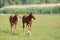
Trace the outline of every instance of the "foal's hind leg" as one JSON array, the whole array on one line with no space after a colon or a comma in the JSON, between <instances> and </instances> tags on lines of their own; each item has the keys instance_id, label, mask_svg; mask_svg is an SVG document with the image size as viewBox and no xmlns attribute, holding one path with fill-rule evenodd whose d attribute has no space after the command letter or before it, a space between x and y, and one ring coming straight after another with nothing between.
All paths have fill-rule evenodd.
<instances>
[{"instance_id":1,"label":"foal's hind leg","mask_svg":"<svg viewBox=\"0 0 60 40\"><path fill-rule=\"evenodd\" d=\"M26 34L24 33L25 23L23 23L23 24L23 33Z\"/></svg>"},{"instance_id":2,"label":"foal's hind leg","mask_svg":"<svg viewBox=\"0 0 60 40\"><path fill-rule=\"evenodd\" d=\"M11 27L11 33L12 31L12 27L13 27L12 23L10 23Z\"/></svg>"},{"instance_id":3,"label":"foal's hind leg","mask_svg":"<svg viewBox=\"0 0 60 40\"><path fill-rule=\"evenodd\" d=\"M14 24L13 30L14 28L14 33L16 33L16 25L18 24Z\"/></svg>"},{"instance_id":4,"label":"foal's hind leg","mask_svg":"<svg viewBox=\"0 0 60 40\"><path fill-rule=\"evenodd\" d=\"M12 24L11 26L11 33L12 31Z\"/></svg>"}]
</instances>

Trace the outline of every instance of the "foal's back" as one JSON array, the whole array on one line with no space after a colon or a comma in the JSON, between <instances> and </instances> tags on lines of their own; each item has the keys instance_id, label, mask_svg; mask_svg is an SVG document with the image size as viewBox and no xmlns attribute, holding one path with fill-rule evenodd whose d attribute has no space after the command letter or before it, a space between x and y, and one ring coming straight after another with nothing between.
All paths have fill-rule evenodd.
<instances>
[{"instance_id":1,"label":"foal's back","mask_svg":"<svg viewBox=\"0 0 60 40\"><path fill-rule=\"evenodd\" d=\"M29 18L28 17L28 15L24 15L22 18L22 22L24 23L25 22L26 24Z\"/></svg>"},{"instance_id":2,"label":"foal's back","mask_svg":"<svg viewBox=\"0 0 60 40\"><path fill-rule=\"evenodd\" d=\"M14 25L15 21L17 21L17 17L12 15L9 17L9 20L12 25L13 23Z\"/></svg>"}]
</instances>

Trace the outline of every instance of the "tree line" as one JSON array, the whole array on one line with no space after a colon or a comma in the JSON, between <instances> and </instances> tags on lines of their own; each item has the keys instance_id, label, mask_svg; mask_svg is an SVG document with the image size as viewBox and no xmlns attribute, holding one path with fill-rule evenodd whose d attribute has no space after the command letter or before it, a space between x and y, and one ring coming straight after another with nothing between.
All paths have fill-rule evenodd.
<instances>
[{"instance_id":1,"label":"tree line","mask_svg":"<svg viewBox=\"0 0 60 40\"><path fill-rule=\"evenodd\" d=\"M0 9L0 13L7 14L13 14L17 13L22 14L27 14L31 11L34 11L36 15L37 14L58 14L59 13L60 15L60 6L56 6L54 7L46 7L40 8L42 7L38 8L37 7L25 8L8 8Z\"/></svg>"},{"instance_id":2,"label":"tree line","mask_svg":"<svg viewBox=\"0 0 60 40\"><path fill-rule=\"evenodd\" d=\"M11 5L15 5L24 4L22 5L27 4L43 4L47 3L45 4L50 3L60 3L60 0L0 0L0 9L2 6Z\"/></svg>"}]
</instances>

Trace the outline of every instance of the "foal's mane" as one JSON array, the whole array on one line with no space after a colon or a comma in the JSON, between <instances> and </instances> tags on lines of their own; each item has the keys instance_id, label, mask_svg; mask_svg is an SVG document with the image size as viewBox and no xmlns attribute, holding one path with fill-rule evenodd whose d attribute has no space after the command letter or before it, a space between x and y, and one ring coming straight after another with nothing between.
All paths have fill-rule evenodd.
<instances>
[{"instance_id":1,"label":"foal's mane","mask_svg":"<svg viewBox=\"0 0 60 40\"><path fill-rule=\"evenodd\" d=\"M31 15L35 13L33 12L32 10L29 15L31 17L33 16Z\"/></svg>"}]
</instances>

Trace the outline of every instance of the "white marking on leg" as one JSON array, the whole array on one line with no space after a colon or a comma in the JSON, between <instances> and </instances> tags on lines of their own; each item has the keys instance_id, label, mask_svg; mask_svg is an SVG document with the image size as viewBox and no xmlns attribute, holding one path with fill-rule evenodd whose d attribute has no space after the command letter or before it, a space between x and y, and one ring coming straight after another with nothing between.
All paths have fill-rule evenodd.
<instances>
[{"instance_id":1,"label":"white marking on leg","mask_svg":"<svg viewBox=\"0 0 60 40\"><path fill-rule=\"evenodd\" d=\"M16 33L15 25L14 23L13 31L14 29L14 33Z\"/></svg>"},{"instance_id":2,"label":"white marking on leg","mask_svg":"<svg viewBox=\"0 0 60 40\"><path fill-rule=\"evenodd\" d=\"M28 32L29 33L30 33L29 29Z\"/></svg>"},{"instance_id":3,"label":"white marking on leg","mask_svg":"<svg viewBox=\"0 0 60 40\"><path fill-rule=\"evenodd\" d=\"M28 33L31 37L31 32L32 31L28 30Z\"/></svg>"},{"instance_id":4,"label":"white marking on leg","mask_svg":"<svg viewBox=\"0 0 60 40\"><path fill-rule=\"evenodd\" d=\"M16 34L16 30L15 28L15 32Z\"/></svg>"},{"instance_id":5,"label":"white marking on leg","mask_svg":"<svg viewBox=\"0 0 60 40\"><path fill-rule=\"evenodd\" d=\"M30 37L31 35L31 30L30 32Z\"/></svg>"}]
</instances>

